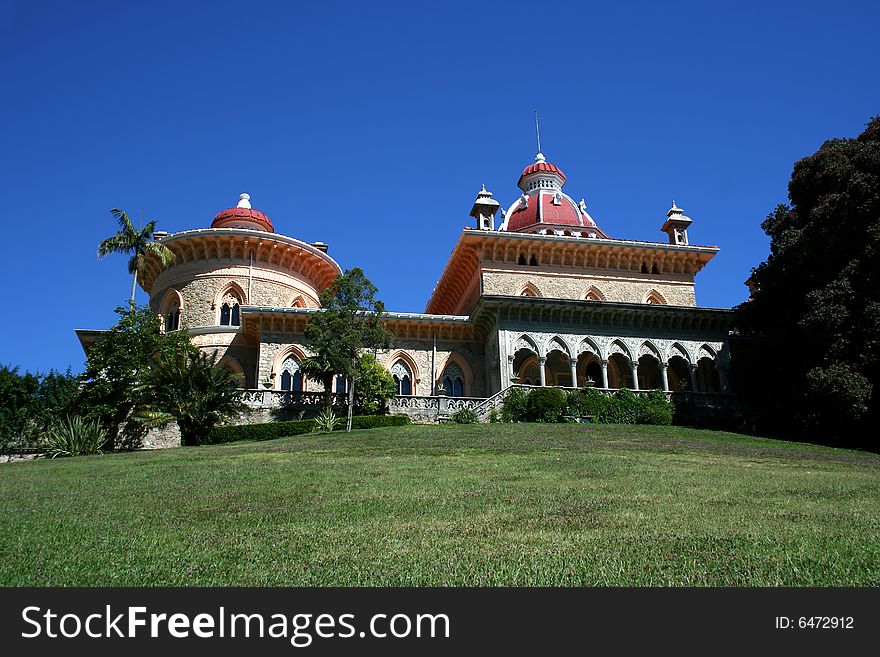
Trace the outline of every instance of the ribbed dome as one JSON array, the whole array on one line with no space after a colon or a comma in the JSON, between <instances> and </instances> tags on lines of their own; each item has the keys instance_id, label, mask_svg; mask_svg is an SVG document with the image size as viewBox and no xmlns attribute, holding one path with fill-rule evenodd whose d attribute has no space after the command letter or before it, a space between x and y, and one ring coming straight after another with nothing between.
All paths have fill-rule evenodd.
<instances>
[{"instance_id":1,"label":"ribbed dome","mask_svg":"<svg viewBox=\"0 0 880 657\"><path fill-rule=\"evenodd\" d=\"M250 196L242 193L238 206L221 211L214 218L211 224L211 228L242 228L274 232L274 227L270 219L263 213L250 207Z\"/></svg>"}]
</instances>

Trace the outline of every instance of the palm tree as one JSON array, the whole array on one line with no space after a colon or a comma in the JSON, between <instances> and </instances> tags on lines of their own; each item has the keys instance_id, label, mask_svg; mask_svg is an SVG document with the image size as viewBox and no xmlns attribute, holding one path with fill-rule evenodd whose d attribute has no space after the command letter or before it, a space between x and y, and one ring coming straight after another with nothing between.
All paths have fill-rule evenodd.
<instances>
[{"instance_id":1,"label":"palm tree","mask_svg":"<svg viewBox=\"0 0 880 657\"><path fill-rule=\"evenodd\" d=\"M115 208L110 211L118 221L120 229L116 234L100 242L97 253L99 258L114 253L132 254L128 264L129 273L133 276L130 304L134 305L135 294L138 274L145 258L149 254L155 254L164 266L174 258L174 254L164 245L153 240L156 224L155 220L149 222L140 230L136 229L124 210Z\"/></svg>"}]
</instances>

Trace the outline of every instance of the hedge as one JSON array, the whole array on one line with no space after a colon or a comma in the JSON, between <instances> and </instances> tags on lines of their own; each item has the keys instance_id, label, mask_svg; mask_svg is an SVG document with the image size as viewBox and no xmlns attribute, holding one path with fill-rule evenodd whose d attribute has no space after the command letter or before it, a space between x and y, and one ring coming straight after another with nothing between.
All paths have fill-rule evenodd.
<instances>
[{"instance_id":1,"label":"hedge","mask_svg":"<svg viewBox=\"0 0 880 657\"><path fill-rule=\"evenodd\" d=\"M568 411L570 415L591 416L595 422L621 424L644 424L667 425L672 423L674 408L663 391L654 390L638 395L627 389L620 389L612 395L605 394L594 389L587 388L570 393L568 403Z\"/></svg>"},{"instance_id":2,"label":"hedge","mask_svg":"<svg viewBox=\"0 0 880 657\"><path fill-rule=\"evenodd\" d=\"M313 420L300 420L296 421L275 422L256 424L215 427L206 443L214 444L248 440L253 441L271 440L277 438L299 435L315 431L315 424ZM352 429L369 429L382 427L403 426L411 424L410 418L406 416L354 416L352 420ZM337 431L345 429L345 422L343 421Z\"/></svg>"}]
</instances>

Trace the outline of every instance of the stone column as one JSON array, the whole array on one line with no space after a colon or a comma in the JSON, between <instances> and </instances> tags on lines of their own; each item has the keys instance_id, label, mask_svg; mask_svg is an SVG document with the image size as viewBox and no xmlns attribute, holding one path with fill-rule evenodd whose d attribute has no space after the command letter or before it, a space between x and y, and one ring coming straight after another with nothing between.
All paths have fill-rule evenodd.
<instances>
[{"instance_id":1,"label":"stone column","mask_svg":"<svg viewBox=\"0 0 880 657\"><path fill-rule=\"evenodd\" d=\"M546 386L546 376L545 371L546 357L542 356L538 358L539 363L539 367L540 385L542 386Z\"/></svg>"},{"instance_id":2,"label":"stone column","mask_svg":"<svg viewBox=\"0 0 880 657\"><path fill-rule=\"evenodd\" d=\"M661 363L660 365L662 388L664 392L668 392L669 388L667 371L668 363Z\"/></svg>"},{"instance_id":3,"label":"stone column","mask_svg":"<svg viewBox=\"0 0 880 657\"><path fill-rule=\"evenodd\" d=\"M695 364L690 364L689 366L691 385L691 392L698 392L697 385L697 372L698 366Z\"/></svg>"},{"instance_id":4,"label":"stone column","mask_svg":"<svg viewBox=\"0 0 880 657\"><path fill-rule=\"evenodd\" d=\"M718 367L716 365L719 378L720 392L725 393L729 391L728 374L727 367Z\"/></svg>"},{"instance_id":5,"label":"stone column","mask_svg":"<svg viewBox=\"0 0 880 657\"><path fill-rule=\"evenodd\" d=\"M638 370L638 361L632 361L631 359L630 363L633 382L633 390L639 391Z\"/></svg>"},{"instance_id":6,"label":"stone column","mask_svg":"<svg viewBox=\"0 0 880 657\"><path fill-rule=\"evenodd\" d=\"M577 359L570 359L571 373L572 382L571 385L572 387L576 388L578 387L577 376Z\"/></svg>"},{"instance_id":7,"label":"stone column","mask_svg":"<svg viewBox=\"0 0 880 657\"><path fill-rule=\"evenodd\" d=\"M506 381L502 381L502 389L509 387L512 383L512 380L516 375L513 368L514 362L514 355L508 355L508 367L509 375L507 376Z\"/></svg>"},{"instance_id":8,"label":"stone column","mask_svg":"<svg viewBox=\"0 0 880 657\"><path fill-rule=\"evenodd\" d=\"M608 361L601 361L601 374L602 378L601 383L603 388L607 389L609 387L608 382L608 376L607 372L608 366Z\"/></svg>"}]
</instances>

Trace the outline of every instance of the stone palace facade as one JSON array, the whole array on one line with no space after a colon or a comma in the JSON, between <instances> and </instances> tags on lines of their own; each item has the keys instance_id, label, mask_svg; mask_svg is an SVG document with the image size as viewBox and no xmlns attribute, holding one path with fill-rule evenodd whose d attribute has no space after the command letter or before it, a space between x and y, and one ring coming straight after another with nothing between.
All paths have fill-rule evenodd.
<instances>
[{"instance_id":1,"label":"stone palace facade","mask_svg":"<svg viewBox=\"0 0 880 657\"><path fill-rule=\"evenodd\" d=\"M718 251L718 247L691 245L687 237L691 221L674 202L662 224L663 243L610 238L589 215L584 200L577 202L563 191L566 175L540 153L518 178L519 195L505 211L483 187L470 212L475 227L463 229L423 313L388 312L385 323L395 336L393 348L377 355L398 383L398 394L391 411L427 418L464 405L486 412L511 384L621 388L715 393L727 391L727 338L733 316L729 310L696 307L694 278ZM243 193L237 206L218 213L209 227L156 236L176 256L167 266L149 256L138 279L167 332L185 328L201 348L220 351L222 363L237 372L246 397L256 409L316 404L321 385L303 378L298 365L309 353L302 331L319 305L319 295L341 271L323 243L308 243L277 233L269 216L251 207L249 195ZM95 331L78 331L84 347L97 336ZM341 378L334 384L337 394L345 391Z\"/></svg>"}]
</instances>

